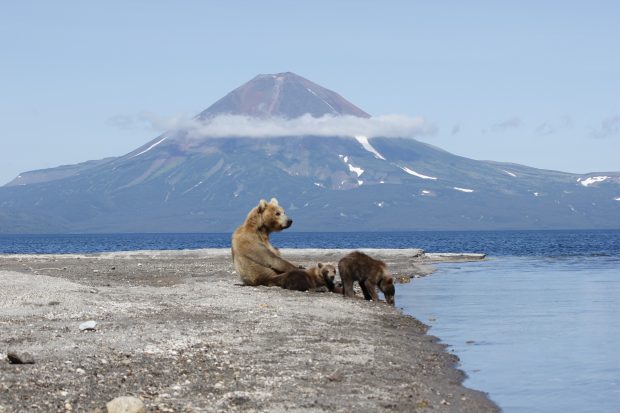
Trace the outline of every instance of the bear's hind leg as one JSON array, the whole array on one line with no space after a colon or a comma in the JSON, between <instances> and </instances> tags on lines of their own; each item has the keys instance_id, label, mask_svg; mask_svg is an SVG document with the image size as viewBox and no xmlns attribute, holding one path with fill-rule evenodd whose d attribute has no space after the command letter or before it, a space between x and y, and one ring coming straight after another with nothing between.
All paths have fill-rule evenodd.
<instances>
[{"instance_id":1,"label":"bear's hind leg","mask_svg":"<svg viewBox=\"0 0 620 413\"><path fill-rule=\"evenodd\" d=\"M273 286L281 286L283 278L283 274L279 274L272 270L268 268L262 268L254 277L254 282L250 285L257 286L261 285L270 287Z\"/></svg>"}]
</instances>

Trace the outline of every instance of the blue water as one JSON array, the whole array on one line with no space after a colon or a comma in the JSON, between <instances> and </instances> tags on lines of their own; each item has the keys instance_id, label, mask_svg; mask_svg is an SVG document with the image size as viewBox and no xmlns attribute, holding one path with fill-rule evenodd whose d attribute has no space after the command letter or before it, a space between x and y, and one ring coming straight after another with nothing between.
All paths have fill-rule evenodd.
<instances>
[{"instance_id":1,"label":"blue water","mask_svg":"<svg viewBox=\"0 0 620 413\"><path fill-rule=\"evenodd\" d=\"M618 412L620 395L620 257L577 257L543 258L531 257L496 257L483 262L464 264L444 264L436 274L400 287L397 293L398 301L406 311L431 326L430 333L440 338L461 360L461 367L469 377L464 384L470 387L484 391L506 412Z\"/></svg>"},{"instance_id":2,"label":"blue water","mask_svg":"<svg viewBox=\"0 0 620 413\"><path fill-rule=\"evenodd\" d=\"M372 232L339 233L323 232L306 233L289 231L271 234L272 243L280 248L421 248L429 252L483 252L491 256L539 256L546 257L569 256L620 256L620 230L585 230L583 231L470 231ZM231 237L230 233L181 233L179 234L81 234L59 235L0 235L0 253L81 253L114 251L216 248L229 248Z\"/></svg>"},{"instance_id":3,"label":"blue water","mask_svg":"<svg viewBox=\"0 0 620 413\"><path fill-rule=\"evenodd\" d=\"M620 412L620 285L620 230L607 231L519 231L441 232L343 233L303 233L285 232L272 235L272 243L281 248L422 248L430 252L485 252L490 257L486 261L455 264L441 264L435 274L397 287L397 305L431 326L430 333L440 338L461 360L460 368L468 374L467 386L484 391L506 412ZM229 248L231 234L98 234L89 235L0 235L0 253L76 253L149 249Z\"/></svg>"}]
</instances>

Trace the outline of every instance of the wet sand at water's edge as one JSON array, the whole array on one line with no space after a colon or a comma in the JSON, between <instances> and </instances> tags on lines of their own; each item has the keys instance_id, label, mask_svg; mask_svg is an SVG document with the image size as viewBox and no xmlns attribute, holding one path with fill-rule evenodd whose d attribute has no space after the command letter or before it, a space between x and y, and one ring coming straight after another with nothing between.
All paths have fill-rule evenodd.
<instances>
[{"instance_id":1,"label":"wet sand at water's edge","mask_svg":"<svg viewBox=\"0 0 620 413\"><path fill-rule=\"evenodd\" d=\"M0 412L27 411L105 411L105 403L116 397L128 395L141 398L149 411L199 412L204 411L303 411L494 412L499 410L484 394L462 387L463 374L455 368L458 360L426 333L426 325L390 306L329 293L302 293L275 288L242 286L233 269L229 250L212 249L187 251L148 251L78 255L0 255ZM431 274L434 261L469 259L457 256L426 256L418 250L373 250L368 253L387 262L391 272L400 279ZM288 260L309 267L320 261L335 263L350 250L281 250ZM31 353L35 364L9 364L6 354L13 351ZM90 319L97 322L96 331L80 331L79 324Z\"/></svg>"}]
</instances>

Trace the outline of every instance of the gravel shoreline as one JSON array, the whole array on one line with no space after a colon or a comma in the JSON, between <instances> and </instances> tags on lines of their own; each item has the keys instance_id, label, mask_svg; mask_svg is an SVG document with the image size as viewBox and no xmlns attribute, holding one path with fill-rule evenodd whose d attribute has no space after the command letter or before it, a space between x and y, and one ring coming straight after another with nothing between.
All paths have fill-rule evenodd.
<instances>
[{"instance_id":1,"label":"gravel shoreline","mask_svg":"<svg viewBox=\"0 0 620 413\"><path fill-rule=\"evenodd\" d=\"M142 399L148 411L195 412L261 411L280 412L374 411L495 412L500 410L484 394L462 387L463 373L454 367L459 360L433 337L425 334L429 327L385 304L346 299L337 294L293 292L275 288L242 286L232 267L229 250L212 249L187 251L147 251L78 255L0 255L0 412L37 411L105 412L105 403L119 396L133 396ZM418 250L374 250L369 253L387 262L391 272L400 279L432 273L432 262L447 260L466 260L472 257L427 257ZM290 250L282 250L283 257L308 267L320 262L335 262L349 250ZM10 364L6 355L10 352L28 352L35 359L35 364ZM80 331L79 324L90 319L97 322L96 331Z\"/></svg>"}]
</instances>

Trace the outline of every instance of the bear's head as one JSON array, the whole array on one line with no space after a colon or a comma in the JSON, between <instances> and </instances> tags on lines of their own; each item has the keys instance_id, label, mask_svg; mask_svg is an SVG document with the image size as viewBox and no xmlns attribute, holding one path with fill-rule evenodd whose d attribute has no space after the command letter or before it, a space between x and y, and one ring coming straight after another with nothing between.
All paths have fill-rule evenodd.
<instances>
[{"instance_id":1,"label":"bear's head","mask_svg":"<svg viewBox=\"0 0 620 413\"><path fill-rule=\"evenodd\" d=\"M318 267L322 277L329 289L332 290L334 287L334 282L336 274L336 269L334 265L330 264L326 264L318 263Z\"/></svg>"},{"instance_id":2,"label":"bear's head","mask_svg":"<svg viewBox=\"0 0 620 413\"><path fill-rule=\"evenodd\" d=\"M319 262L319 271L321 271L321 274L326 280L329 279L333 282L336 277L336 267L330 264L323 264Z\"/></svg>"},{"instance_id":3,"label":"bear's head","mask_svg":"<svg viewBox=\"0 0 620 413\"><path fill-rule=\"evenodd\" d=\"M385 299L387 303L393 306L395 305L395 292L394 281L392 277L388 275L385 271L383 276L380 280L378 284L379 289L383 292Z\"/></svg>"},{"instance_id":4,"label":"bear's head","mask_svg":"<svg viewBox=\"0 0 620 413\"><path fill-rule=\"evenodd\" d=\"M284 210L278 203L277 198L272 198L270 202L268 202L262 199L256 209L258 216L258 228L266 230L267 232L280 231L291 226L293 221L289 219Z\"/></svg>"}]
</instances>

